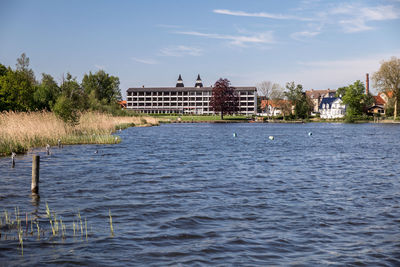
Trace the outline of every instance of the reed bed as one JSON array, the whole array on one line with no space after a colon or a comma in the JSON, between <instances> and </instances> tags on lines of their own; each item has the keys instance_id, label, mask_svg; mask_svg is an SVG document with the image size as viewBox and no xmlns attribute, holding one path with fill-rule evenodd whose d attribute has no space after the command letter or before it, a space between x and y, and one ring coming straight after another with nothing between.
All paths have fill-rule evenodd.
<instances>
[{"instance_id":1,"label":"reed bed","mask_svg":"<svg viewBox=\"0 0 400 267\"><path fill-rule=\"evenodd\" d=\"M54 146L58 144L59 139L63 145L76 144L108 144L120 142L120 138L112 135L112 133L120 129L135 126L147 126L158 125L158 119L144 116L130 117L132 116L114 116L107 114L92 112L82 113L78 125L72 126L65 123L52 112L42 112L6 112L0 113L0 155L8 155L13 152L18 153L23 153L34 147L43 147L48 144Z\"/></svg>"},{"instance_id":2,"label":"reed bed","mask_svg":"<svg viewBox=\"0 0 400 267\"><path fill-rule=\"evenodd\" d=\"M5 208L3 214L0 213L0 241L18 241L17 245L22 255L24 254L24 240L28 242L44 240L44 241L61 242L69 238L76 242L84 241L88 242L90 237L96 234L92 230L88 231L88 221L85 216L84 222L79 210L76 215L76 223L74 219L71 225L63 221L61 216L57 214L54 210L51 210L46 202L46 214L45 218L36 215L30 214L28 220L28 213L20 213L19 207L15 207L14 215ZM110 237L114 237L115 235L112 223L111 211L109 209L109 217ZM101 235L105 233L104 229L99 229ZM108 221L103 221L106 226ZM36 229L32 226L36 224Z\"/></svg>"}]
</instances>

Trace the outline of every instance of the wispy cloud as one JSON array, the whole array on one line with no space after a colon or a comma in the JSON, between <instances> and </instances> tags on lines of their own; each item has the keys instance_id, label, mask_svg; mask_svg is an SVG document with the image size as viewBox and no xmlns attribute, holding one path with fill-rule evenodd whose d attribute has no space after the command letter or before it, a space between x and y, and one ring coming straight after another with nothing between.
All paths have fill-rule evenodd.
<instances>
[{"instance_id":1,"label":"wispy cloud","mask_svg":"<svg viewBox=\"0 0 400 267\"><path fill-rule=\"evenodd\" d=\"M343 29L345 33L351 33L365 31L374 29L374 27L366 23L374 21L380 21L391 20L400 18L400 9L392 5L382 5L371 7L362 6L355 4L342 4L337 7L333 8L329 11L329 14L339 18L338 23Z\"/></svg>"},{"instance_id":2,"label":"wispy cloud","mask_svg":"<svg viewBox=\"0 0 400 267\"><path fill-rule=\"evenodd\" d=\"M255 17L265 18L283 20L296 20L309 21L313 19L287 15L279 14L267 13L265 12L251 13L243 11L233 11L226 9L216 9L212 12L219 14L229 15L234 16Z\"/></svg>"},{"instance_id":3,"label":"wispy cloud","mask_svg":"<svg viewBox=\"0 0 400 267\"><path fill-rule=\"evenodd\" d=\"M306 38L308 38L316 36L320 34L320 32L318 31L303 31L299 32L296 32L291 34L291 37L296 40L302 41Z\"/></svg>"},{"instance_id":4,"label":"wispy cloud","mask_svg":"<svg viewBox=\"0 0 400 267\"><path fill-rule=\"evenodd\" d=\"M228 35L212 33L205 33L193 31L181 31L179 32L174 32L178 34L179 34L195 36L207 38L216 39L228 40L230 44L238 46L245 46L248 44L268 44L275 43L275 42L272 31L270 31L259 33L248 35Z\"/></svg>"},{"instance_id":5,"label":"wispy cloud","mask_svg":"<svg viewBox=\"0 0 400 267\"><path fill-rule=\"evenodd\" d=\"M132 60L133 60L140 63L152 65L156 64L160 64L159 63L157 60L151 59L146 59L133 57Z\"/></svg>"},{"instance_id":6,"label":"wispy cloud","mask_svg":"<svg viewBox=\"0 0 400 267\"><path fill-rule=\"evenodd\" d=\"M182 45L178 45L178 46L162 48L160 51L162 56L171 56L175 57L190 56L198 56L202 55L203 50L201 48L186 46Z\"/></svg>"}]
</instances>

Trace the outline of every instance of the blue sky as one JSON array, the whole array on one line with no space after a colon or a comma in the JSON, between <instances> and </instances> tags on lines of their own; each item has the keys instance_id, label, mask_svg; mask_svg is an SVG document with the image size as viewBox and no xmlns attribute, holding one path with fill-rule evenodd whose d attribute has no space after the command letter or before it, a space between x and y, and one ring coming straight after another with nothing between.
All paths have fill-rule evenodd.
<instances>
[{"instance_id":1,"label":"blue sky","mask_svg":"<svg viewBox=\"0 0 400 267\"><path fill-rule=\"evenodd\" d=\"M365 81L365 74L377 71L382 60L387 60L392 56L400 57L400 0L325 1L319 0L287 1L271 0L226 1L222 0L174 1L161 0L135 1L73 1L37 1L1 0L0 5L0 63L14 67L17 58L25 51L38 80L43 72L49 73L59 82L63 73L69 72L81 80L84 73L101 69L120 78L123 94L128 87L153 86L175 86L176 79L180 73L186 86L193 86L199 72L205 85L212 85L219 77L228 78L234 86L253 86L264 80L277 82L284 86L286 82L294 81L303 85L305 89L333 89L350 84L359 79Z\"/></svg>"}]
</instances>

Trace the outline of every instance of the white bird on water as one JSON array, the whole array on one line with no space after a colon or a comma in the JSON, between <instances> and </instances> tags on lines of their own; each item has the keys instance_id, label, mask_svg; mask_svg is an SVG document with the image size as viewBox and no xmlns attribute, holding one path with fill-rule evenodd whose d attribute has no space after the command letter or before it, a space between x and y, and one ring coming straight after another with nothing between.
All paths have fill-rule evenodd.
<instances>
[{"instance_id":1,"label":"white bird on water","mask_svg":"<svg viewBox=\"0 0 400 267\"><path fill-rule=\"evenodd\" d=\"M269 140L274 140L274 136L269 136Z\"/></svg>"}]
</instances>

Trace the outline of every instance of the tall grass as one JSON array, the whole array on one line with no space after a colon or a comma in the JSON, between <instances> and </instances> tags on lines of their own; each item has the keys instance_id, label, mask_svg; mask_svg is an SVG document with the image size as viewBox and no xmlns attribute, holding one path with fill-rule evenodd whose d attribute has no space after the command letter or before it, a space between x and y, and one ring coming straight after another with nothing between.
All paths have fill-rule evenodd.
<instances>
[{"instance_id":1,"label":"tall grass","mask_svg":"<svg viewBox=\"0 0 400 267\"><path fill-rule=\"evenodd\" d=\"M12 152L21 153L25 152L34 147L43 147L49 144L53 146L57 144L59 138L62 144L106 144L115 143L115 137L110 134L117 130L133 126L146 126L157 125L159 121L155 118L140 116L141 117L118 116L113 116L108 114L91 112L81 114L79 125L71 126L65 123L50 112L4 112L0 114L0 155L8 155ZM117 138L117 142L121 141Z\"/></svg>"}]
</instances>

